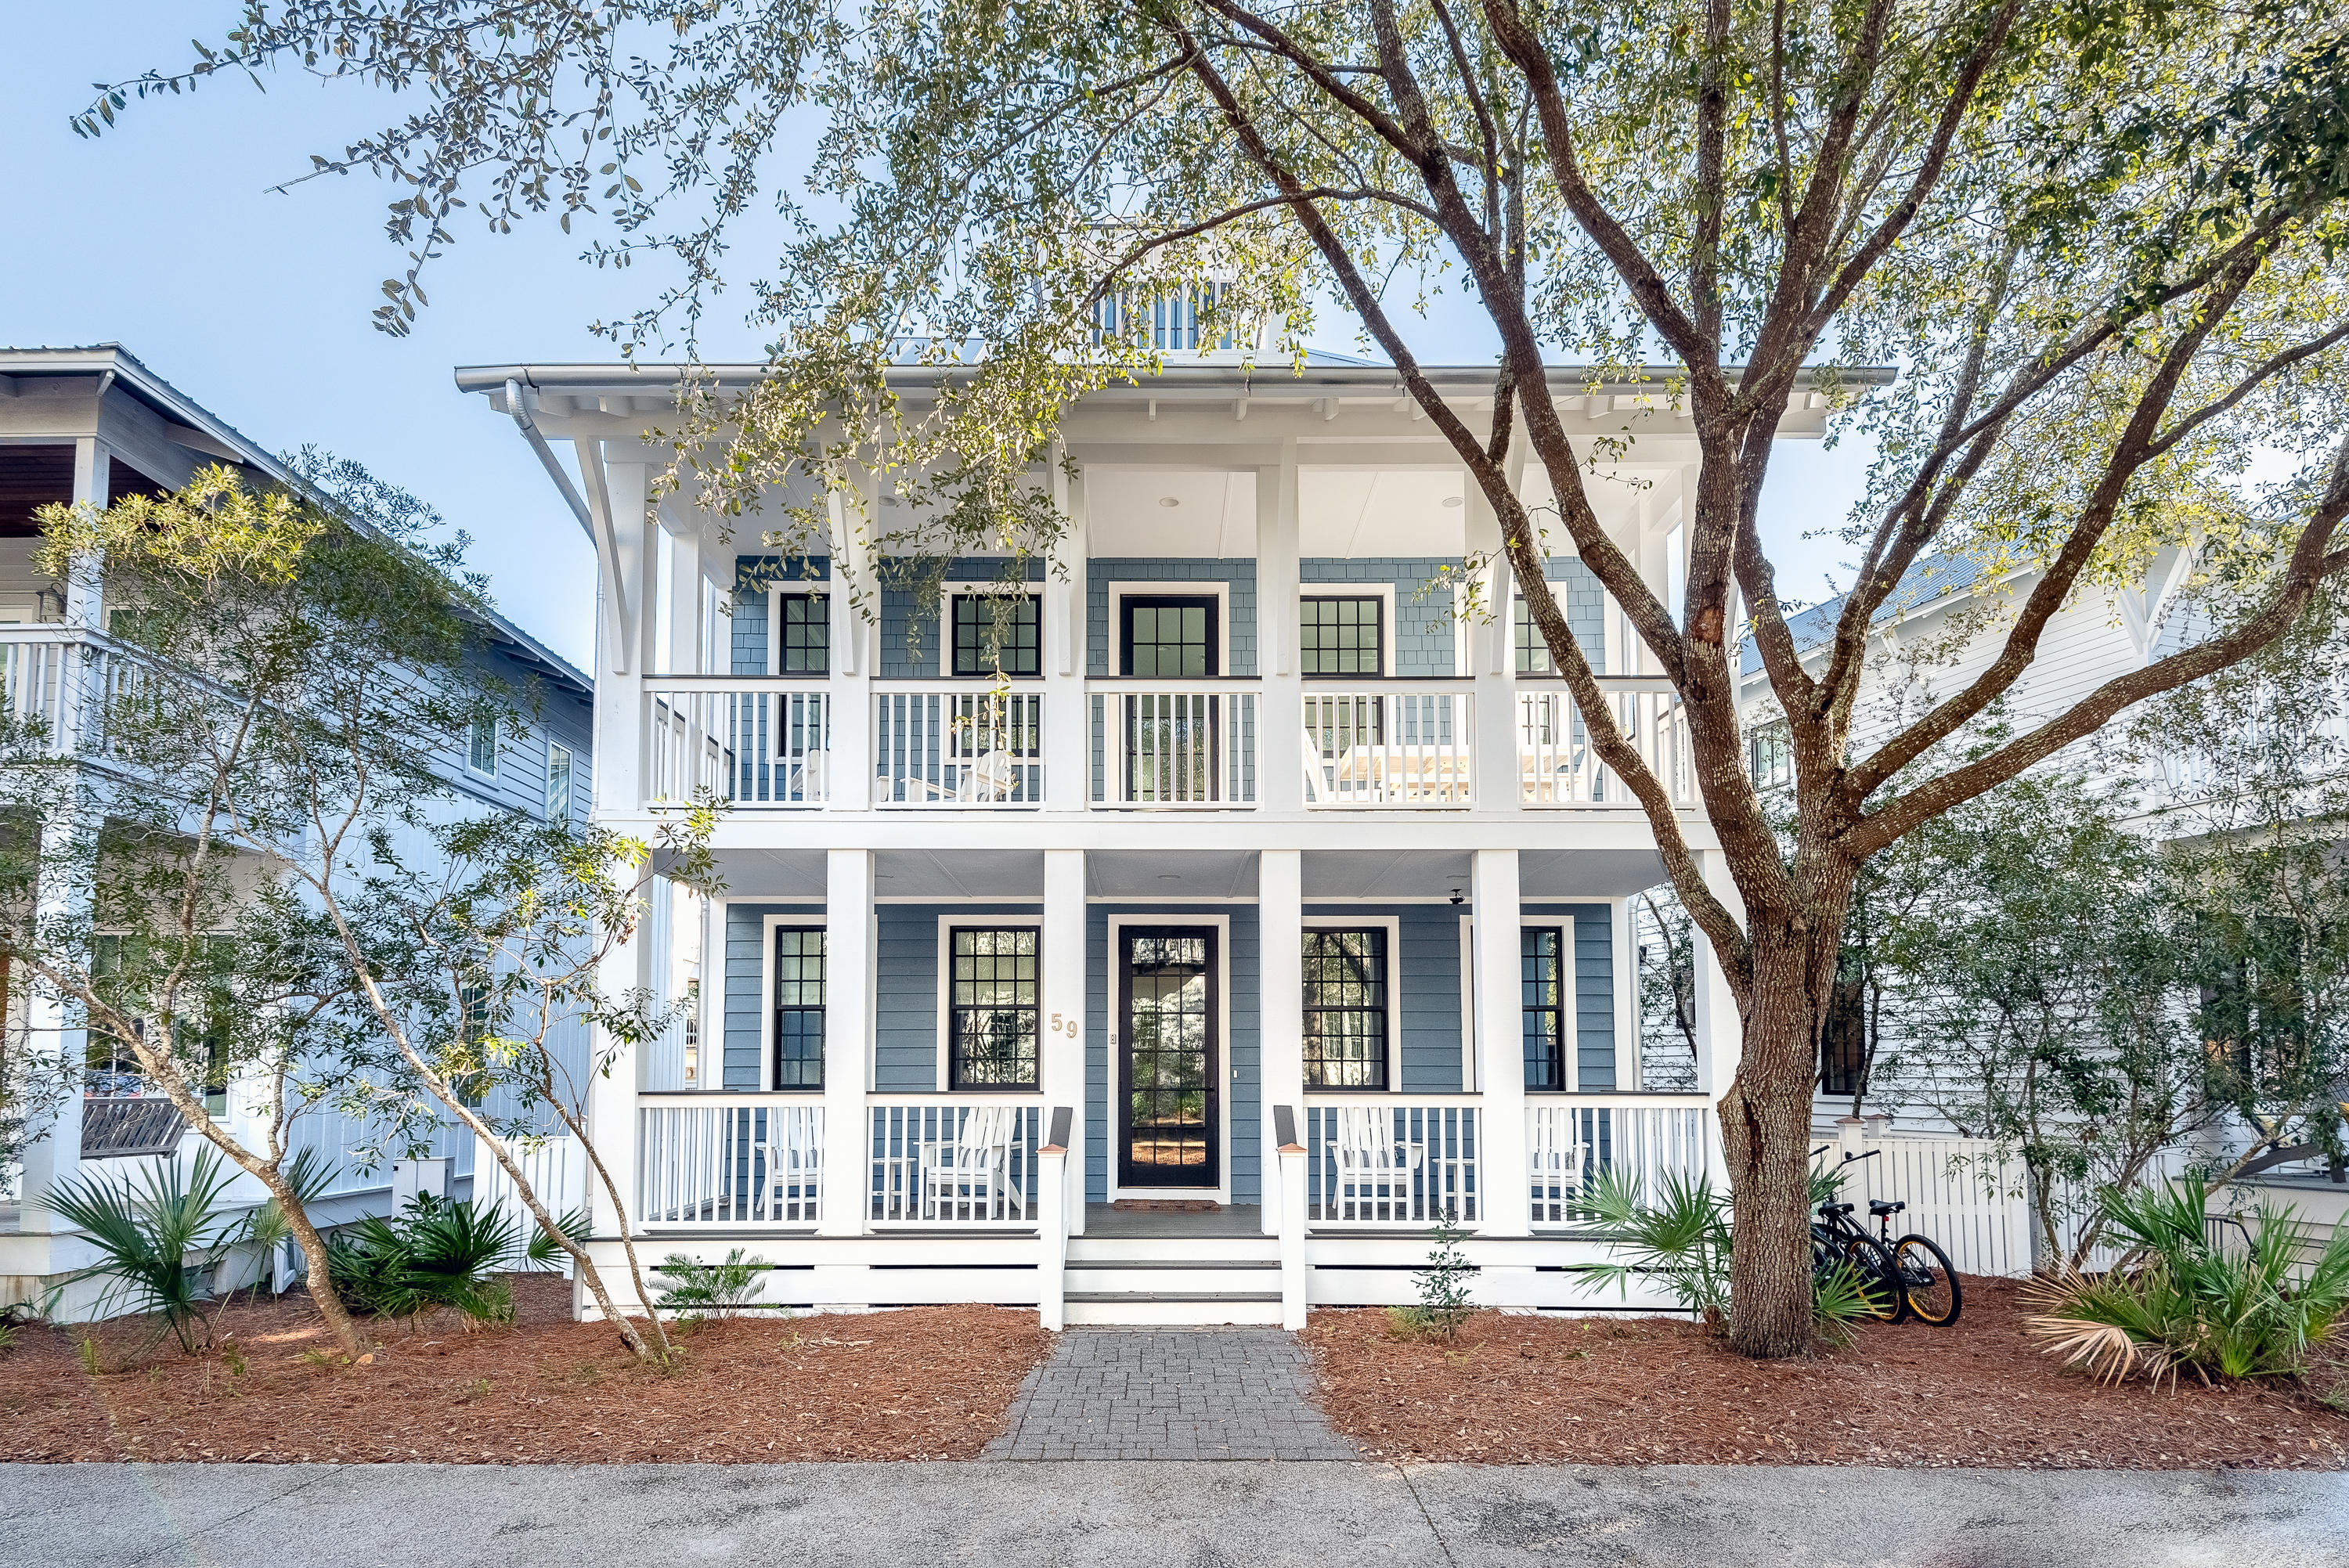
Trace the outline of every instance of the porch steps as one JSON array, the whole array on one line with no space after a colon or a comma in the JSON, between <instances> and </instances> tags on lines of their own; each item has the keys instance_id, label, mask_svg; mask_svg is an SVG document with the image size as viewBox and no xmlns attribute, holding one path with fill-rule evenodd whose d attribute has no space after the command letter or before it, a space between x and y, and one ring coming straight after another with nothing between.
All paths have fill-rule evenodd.
<instances>
[{"instance_id":1,"label":"porch steps","mask_svg":"<svg viewBox=\"0 0 2349 1568\"><path fill-rule=\"evenodd\" d=\"M1278 1325L1281 1309L1277 1240L1258 1235L1081 1236L1070 1239L1064 1299L1066 1322L1072 1326Z\"/></svg>"}]
</instances>

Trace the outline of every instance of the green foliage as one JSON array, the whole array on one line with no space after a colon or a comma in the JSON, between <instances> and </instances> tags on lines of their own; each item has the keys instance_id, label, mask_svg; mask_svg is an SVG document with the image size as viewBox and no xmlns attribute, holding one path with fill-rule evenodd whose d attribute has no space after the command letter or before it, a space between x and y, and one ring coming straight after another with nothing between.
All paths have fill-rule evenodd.
<instances>
[{"instance_id":1,"label":"green foliage","mask_svg":"<svg viewBox=\"0 0 2349 1568\"><path fill-rule=\"evenodd\" d=\"M331 1239L328 1256L336 1287L351 1309L388 1317L409 1317L437 1307L455 1308L471 1324L492 1325L512 1320L512 1287L498 1274L521 1241L516 1224L504 1212L463 1201L443 1202L419 1194L395 1217L370 1216Z\"/></svg>"},{"instance_id":2,"label":"green foliage","mask_svg":"<svg viewBox=\"0 0 2349 1568\"><path fill-rule=\"evenodd\" d=\"M1390 1314L1406 1332L1432 1334L1449 1341L1475 1310L1472 1298L1476 1269L1459 1250L1465 1234L1448 1212L1430 1233L1431 1246L1427 1264L1413 1275L1419 1300L1416 1306L1394 1309Z\"/></svg>"},{"instance_id":3,"label":"green foliage","mask_svg":"<svg viewBox=\"0 0 2349 1568\"><path fill-rule=\"evenodd\" d=\"M1580 1208L1585 1227L1610 1250L1610 1259L1588 1271L1594 1283L1614 1283L1624 1295L1633 1280L1662 1286L1682 1308L1715 1332L1726 1331L1731 1303L1733 1231L1728 1197L1713 1190L1709 1177L1665 1172L1656 1202L1647 1202L1640 1183L1620 1171L1605 1170L1588 1180ZM1851 1324L1874 1315L1862 1284L1840 1262L1814 1274L1814 1318L1816 1330L1830 1337L1840 1337ZM1841 1177L1813 1171L1808 1200L1812 1206L1833 1199Z\"/></svg>"},{"instance_id":4,"label":"green foliage","mask_svg":"<svg viewBox=\"0 0 2349 1568\"><path fill-rule=\"evenodd\" d=\"M523 1246L521 1263L526 1271L543 1272L557 1268L570 1257L550 1233L533 1222ZM576 1240L585 1233L588 1220L585 1211L574 1209L557 1216L556 1222L565 1236Z\"/></svg>"},{"instance_id":5,"label":"green foliage","mask_svg":"<svg viewBox=\"0 0 2349 1568\"><path fill-rule=\"evenodd\" d=\"M2106 1193L2103 1202L2110 1232L2131 1246L2130 1262L2101 1275L2068 1269L2035 1285L2028 1329L2049 1354L2113 1383L2139 1375L2158 1384L2189 1368L2204 1381L2296 1377L2305 1370L2310 1348L2331 1337L2349 1313L2349 1232L2338 1233L2313 1259L2291 1208L2261 1207L2248 1224L2211 1227L2206 1220L2208 1193L2199 1175L2174 1182Z\"/></svg>"},{"instance_id":6,"label":"green foliage","mask_svg":"<svg viewBox=\"0 0 2349 1568\"><path fill-rule=\"evenodd\" d=\"M704 1264L681 1253L671 1253L661 1262L659 1272L670 1282L658 1297L657 1307L686 1319L732 1317L751 1304L760 1293L767 1265L764 1260L736 1246L721 1263Z\"/></svg>"},{"instance_id":7,"label":"green foliage","mask_svg":"<svg viewBox=\"0 0 2349 1568\"><path fill-rule=\"evenodd\" d=\"M135 1185L92 1172L58 1181L47 1198L52 1212L84 1233L102 1260L71 1279L104 1278L112 1281L100 1298L105 1312L159 1314L158 1337L168 1333L187 1354L210 1342L212 1324L204 1310L215 1301L216 1271L247 1233L247 1219L226 1212L220 1202L238 1173L205 1146L184 1166L176 1159L160 1159L145 1167Z\"/></svg>"}]
</instances>

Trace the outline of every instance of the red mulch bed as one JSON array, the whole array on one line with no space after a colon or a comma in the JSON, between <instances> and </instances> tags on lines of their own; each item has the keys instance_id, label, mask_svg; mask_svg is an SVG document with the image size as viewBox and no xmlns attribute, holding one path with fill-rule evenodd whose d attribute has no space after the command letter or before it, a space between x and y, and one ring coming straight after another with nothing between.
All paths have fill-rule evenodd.
<instances>
[{"instance_id":1,"label":"red mulch bed","mask_svg":"<svg viewBox=\"0 0 2349 1568\"><path fill-rule=\"evenodd\" d=\"M1751 1362L1687 1321L1475 1315L1454 1342L1394 1340L1383 1312L1316 1312L1303 1336L1315 1356L1325 1413L1371 1457L1396 1460L1628 1464L1731 1462L2033 1468L2341 1468L2349 1463L2349 1419L2298 1386L2242 1385L2229 1387L2104 1386L2060 1368L2023 1335L2023 1310L2013 1281L1967 1278L1964 1316L1956 1327L1870 1326L1850 1346L1792 1362ZM2338 1351L2307 1380L2313 1388L2349 1388L2349 1359Z\"/></svg>"},{"instance_id":2,"label":"red mulch bed","mask_svg":"<svg viewBox=\"0 0 2349 1568\"><path fill-rule=\"evenodd\" d=\"M222 1326L245 1364L240 1375L227 1354L182 1355L169 1342L149 1347L139 1322L99 1326L100 1375L86 1372L77 1338L59 1329L27 1328L0 1357L0 1460L103 1460L549 1462L942 1459L972 1457L999 1431L1019 1383L1050 1350L1033 1311L961 1306L777 1319L763 1315L709 1324L679 1340L683 1354L669 1371L638 1366L611 1326L570 1322L568 1281L517 1275L518 1325L467 1334L456 1319L367 1326L378 1344L371 1366L340 1367L302 1355L335 1348L305 1295L227 1309Z\"/></svg>"}]
</instances>

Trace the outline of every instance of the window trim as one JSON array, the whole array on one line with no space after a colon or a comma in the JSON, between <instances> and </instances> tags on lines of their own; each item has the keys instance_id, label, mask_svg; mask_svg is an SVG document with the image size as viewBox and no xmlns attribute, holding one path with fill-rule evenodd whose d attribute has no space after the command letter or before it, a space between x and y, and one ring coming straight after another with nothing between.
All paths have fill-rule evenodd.
<instances>
[{"instance_id":1,"label":"window trim","mask_svg":"<svg viewBox=\"0 0 2349 1568\"><path fill-rule=\"evenodd\" d=\"M477 717L470 723L461 754L462 764L467 772L480 778L493 779L498 776L497 762L500 749L499 725L495 713L484 717ZM490 762L487 768L482 767L475 761L476 742L485 722L488 726L490 744L489 748Z\"/></svg>"},{"instance_id":2,"label":"window trim","mask_svg":"<svg viewBox=\"0 0 2349 1568\"><path fill-rule=\"evenodd\" d=\"M1307 1079L1304 1088L1307 1094L1382 1095L1400 1093L1401 969L1400 916L1309 916L1301 922L1302 932L1379 930L1384 932L1385 960L1384 1056L1381 1083L1378 1086L1315 1085ZM1300 1069L1309 1074L1309 1062L1302 1049L1307 1032L1300 1027ZM1300 997L1309 995L1300 972ZM1302 1010L1309 1015L1312 1006L1305 1000Z\"/></svg>"},{"instance_id":3,"label":"window trim","mask_svg":"<svg viewBox=\"0 0 2349 1568\"><path fill-rule=\"evenodd\" d=\"M1296 646L1292 649L1300 679L1308 682L1340 682L1393 678L1397 636L1397 593L1393 583L1333 582L1301 584L1295 609ZM1375 673L1317 674L1304 671L1303 634L1305 605L1309 602L1323 600L1371 600L1379 603L1380 645L1379 668Z\"/></svg>"},{"instance_id":4,"label":"window trim","mask_svg":"<svg viewBox=\"0 0 2349 1568\"><path fill-rule=\"evenodd\" d=\"M768 626L766 640L766 673L771 677L804 676L810 678L829 678L834 664L832 631L831 585L828 579L796 579L767 584ZM825 665L823 671L786 671L783 667L783 602L795 597L820 601L824 604Z\"/></svg>"},{"instance_id":5,"label":"window trim","mask_svg":"<svg viewBox=\"0 0 2349 1568\"><path fill-rule=\"evenodd\" d=\"M1003 678L1014 681L1036 681L1044 678L1047 662L1044 594L1041 583L983 583L947 584L940 609L939 639L941 677L960 680L994 680L997 673L992 669L967 672L957 669L957 615L964 601L1012 596L1025 597L1036 605L1037 665L1031 673L1005 672Z\"/></svg>"},{"instance_id":6,"label":"window trim","mask_svg":"<svg viewBox=\"0 0 2349 1568\"><path fill-rule=\"evenodd\" d=\"M1041 914L989 914L975 912L942 914L938 919L936 982L937 1018L934 1081L936 1093L1040 1094L1047 1011L1044 1006L1044 957ZM963 931L1030 931L1036 934L1036 1078L1026 1084L981 1084L963 1088L955 1082L956 1007L954 997L954 937Z\"/></svg>"},{"instance_id":7,"label":"window trim","mask_svg":"<svg viewBox=\"0 0 2349 1568\"><path fill-rule=\"evenodd\" d=\"M760 1005L761 1024L760 1078L762 1092L822 1096L825 1084L784 1086L779 1083L776 988L779 981L776 944L778 934L786 930L817 932L825 935L823 1050L820 1059L820 1078L829 1076L831 992L834 984L829 944L829 924L821 908L778 914L771 913L763 917ZM710 1088L723 1088L723 1036L716 1042L717 1084L709 1083L708 1061L713 1043L708 1027L701 1030L700 1048L706 1062L696 1087ZM705 1004L710 994L709 956L705 950L701 995ZM713 925L723 932L722 906L712 901Z\"/></svg>"},{"instance_id":8,"label":"window trim","mask_svg":"<svg viewBox=\"0 0 2349 1568\"><path fill-rule=\"evenodd\" d=\"M1127 678L1121 674L1124 662L1124 601L1130 597L1143 598L1213 597L1216 602L1214 645L1216 676L1191 678L1221 679L1232 675L1231 637L1232 634L1231 583L1226 580L1169 579L1153 582L1114 581L1107 583L1108 617L1104 634L1104 678Z\"/></svg>"},{"instance_id":9,"label":"window trim","mask_svg":"<svg viewBox=\"0 0 2349 1568\"><path fill-rule=\"evenodd\" d=\"M1540 1088L1525 1081L1522 1092L1532 1095L1576 1093L1578 1083L1578 990L1575 947L1577 923L1570 916L1521 923L1519 929L1519 988L1520 1019L1517 1057L1521 1078L1526 1067L1523 1019L1532 1010L1523 1003L1524 937L1530 933L1548 933L1558 941L1558 1016L1559 1082Z\"/></svg>"},{"instance_id":10,"label":"window trim","mask_svg":"<svg viewBox=\"0 0 2349 1568\"><path fill-rule=\"evenodd\" d=\"M1112 1202L1120 1198L1164 1200L1169 1194L1194 1196L1213 1193L1225 1204L1232 1202L1232 1089L1231 917L1227 913L1202 913L1177 909L1163 913L1138 913L1108 916L1104 974L1109 977L1102 1033L1110 1065L1112 1085L1121 1070L1123 1021L1115 968L1124 927L1205 927L1215 932L1216 1026L1219 1040L1218 1130L1220 1153L1218 1183L1213 1188L1125 1187L1117 1181L1119 1164L1114 1152L1117 1111L1113 1103L1108 1107L1111 1147L1108 1195ZM1087 1002L1086 1037L1089 1048L1093 1028Z\"/></svg>"},{"instance_id":11,"label":"window trim","mask_svg":"<svg viewBox=\"0 0 2349 1568\"><path fill-rule=\"evenodd\" d=\"M568 824L574 818L574 777L575 769L576 755L568 745L551 739L547 743L543 810L544 818L551 824L559 820ZM554 796L558 755L563 762L562 774L564 797L562 816L558 819L555 812Z\"/></svg>"},{"instance_id":12,"label":"window trim","mask_svg":"<svg viewBox=\"0 0 2349 1568\"><path fill-rule=\"evenodd\" d=\"M1220 679L1225 669L1223 621L1226 596L1219 593L1172 592L1159 593L1127 592L1114 597L1114 616L1111 631L1111 652L1117 665L1116 678L1186 681ZM1135 676L1130 669L1133 658L1131 618L1133 608L1148 605L1179 605L1186 603L1206 604L1208 622L1206 643L1209 669L1196 676Z\"/></svg>"}]
</instances>

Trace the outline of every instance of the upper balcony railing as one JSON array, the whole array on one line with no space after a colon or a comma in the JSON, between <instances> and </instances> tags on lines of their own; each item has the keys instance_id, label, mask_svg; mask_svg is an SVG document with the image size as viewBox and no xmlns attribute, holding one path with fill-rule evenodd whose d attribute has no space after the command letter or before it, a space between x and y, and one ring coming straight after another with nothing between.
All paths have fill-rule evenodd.
<instances>
[{"instance_id":1,"label":"upper balcony railing","mask_svg":"<svg viewBox=\"0 0 2349 1568\"><path fill-rule=\"evenodd\" d=\"M1307 683L1293 731L1265 707L1262 682L1250 679L1087 679L1084 801L1097 810L1255 810L1268 796L1267 767L1301 768L1301 799L1307 810L1455 810L1510 801L1508 778L1480 778L1475 682L1443 677ZM834 753L839 698L822 677L675 677L647 679L647 801L680 801L706 789L738 806L820 808L845 799L877 810L1031 810L1044 805L1047 697L1042 685L897 680L872 682L870 755L861 761ZM1483 766L1502 769L1515 750L1515 803L1528 808L1630 808L1637 803L1620 779L1599 760L1588 727L1562 683L1519 679L1504 702L1515 744ZM1602 680L1613 720L1678 804L1696 803L1686 719L1678 696L1660 676ZM5 666L11 703L54 706L62 650L35 648ZM867 769L868 794L843 791L860 766Z\"/></svg>"}]
</instances>

